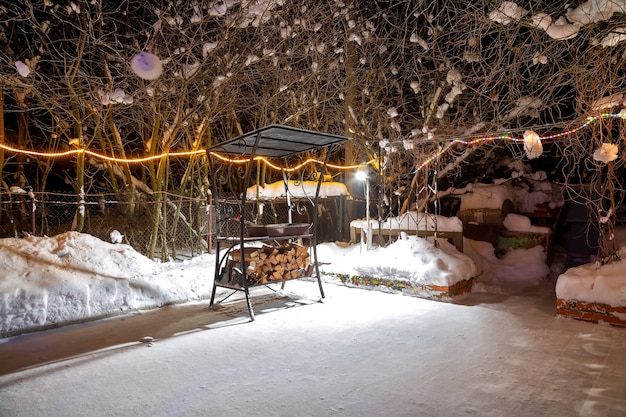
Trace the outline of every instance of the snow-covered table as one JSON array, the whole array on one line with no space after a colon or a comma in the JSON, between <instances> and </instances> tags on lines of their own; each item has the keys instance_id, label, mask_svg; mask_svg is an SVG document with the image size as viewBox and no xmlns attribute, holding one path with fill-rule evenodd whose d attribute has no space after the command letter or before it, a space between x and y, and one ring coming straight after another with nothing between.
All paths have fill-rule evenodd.
<instances>
[{"instance_id":1,"label":"snow-covered table","mask_svg":"<svg viewBox=\"0 0 626 417\"><path fill-rule=\"evenodd\" d=\"M410 211L398 217L386 219L383 223L376 220L369 220L369 225L367 220L355 220L350 223L350 235L352 243L359 243L358 237L360 234L360 242L367 241L369 232L372 236L387 237L397 237L404 233L408 235L415 235L421 237L430 237L435 236L451 240L459 252L463 252L463 226L461 221L456 217L447 217L425 213L419 213L414 211Z\"/></svg>"}]
</instances>

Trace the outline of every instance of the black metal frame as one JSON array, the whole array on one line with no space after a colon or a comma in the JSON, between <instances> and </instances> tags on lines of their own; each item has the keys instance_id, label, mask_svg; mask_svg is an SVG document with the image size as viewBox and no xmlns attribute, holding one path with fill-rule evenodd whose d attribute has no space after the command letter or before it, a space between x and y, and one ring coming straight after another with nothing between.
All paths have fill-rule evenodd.
<instances>
[{"instance_id":1,"label":"black metal frame","mask_svg":"<svg viewBox=\"0 0 626 417\"><path fill-rule=\"evenodd\" d=\"M207 154L211 172L214 173L213 156L219 154L225 154L229 157L248 157L243 189L241 196L241 206L239 216L239 237L220 236L218 226L216 236L216 260L210 305L215 304L215 294L218 286L230 289L231 293L218 302L222 302L240 290L245 293L247 306L251 321L255 319L249 292L250 287L245 266L245 254L244 245L248 242L272 242L302 239L311 239L311 245L313 253L314 269L320 291L321 299L325 298L319 268L317 253L317 213L312 218L311 233L293 236L267 237L246 237L244 224L246 217L246 194L250 184L252 163L256 157L277 158L282 158L311 150L323 148L342 143L350 138L281 125L270 125L252 131L209 148ZM228 270L226 262L231 251L236 247L240 248L242 270L237 272L241 277L241 285L230 283L229 275L233 272ZM318 204L320 190L331 151L327 152L317 183L313 204L315 212ZM213 177L213 200L216 208L215 212L217 224L220 224L220 215L217 183ZM223 245L228 245L227 250L220 254ZM285 280L278 280L271 283L281 283L284 287Z\"/></svg>"}]
</instances>

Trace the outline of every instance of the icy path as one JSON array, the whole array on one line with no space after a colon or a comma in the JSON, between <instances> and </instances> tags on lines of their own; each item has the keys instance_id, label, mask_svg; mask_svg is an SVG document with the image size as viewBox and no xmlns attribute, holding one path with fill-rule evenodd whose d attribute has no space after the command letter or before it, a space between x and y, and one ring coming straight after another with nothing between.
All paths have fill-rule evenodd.
<instances>
[{"instance_id":1,"label":"icy path","mask_svg":"<svg viewBox=\"0 0 626 417\"><path fill-rule=\"evenodd\" d=\"M209 311L206 304L172 306L150 312L30 334L0 340L0 416L222 416L452 416L552 416L626 416L626 329L555 318L553 296L539 293L523 296L502 296L473 293L459 304L450 304L327 284L325 303L310 302L319 295L316 283L299 281L288 284L292 298L260 295L254 296L258 321L247 323L243 302ZM152 344L139 342L144 335L156 338ZM311 298L301 300L292 293Z\"/></svg>"}]
</instances>

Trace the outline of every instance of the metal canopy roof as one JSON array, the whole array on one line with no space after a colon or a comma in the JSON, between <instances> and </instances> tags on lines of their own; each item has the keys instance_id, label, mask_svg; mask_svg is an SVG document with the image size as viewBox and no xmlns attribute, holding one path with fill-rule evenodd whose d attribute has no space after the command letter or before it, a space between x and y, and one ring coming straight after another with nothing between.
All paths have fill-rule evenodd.
<instances>
[{"instance_id":1,"label":"metal canopy roof","mask_svg":"<svg viewBox=\"0 0 626 417\"><path fill-rule=\"evenodd\" d=\"M257 140L257 146L253 156L261 156L275 158L284 157L314 149L320 148L343 142L350 139L347 137L302 129L281 125L272 124L246 133L242 135L213 146L207 150L210 152L223 153L249 156L253 153L255 142Z\"/></svg>"}]
</instances>

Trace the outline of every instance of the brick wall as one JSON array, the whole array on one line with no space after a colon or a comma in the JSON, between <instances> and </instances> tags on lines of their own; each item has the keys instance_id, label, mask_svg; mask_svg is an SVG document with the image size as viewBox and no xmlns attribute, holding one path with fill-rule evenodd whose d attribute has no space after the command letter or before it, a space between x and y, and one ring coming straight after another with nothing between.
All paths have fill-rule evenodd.
<instances>
[{"instance_id":1,"label":"brick wall","mask_svg":"<svg viewBox=\"0 0 626 417\"><path fill-rule=\"evenodd\" d=\"M557 315L574 319L588 321L596 323L605 322L613 325L626 327L626 307L617 307L599 303L594 303L572 300L557 299L556 306Z\"/></svg>"},{"instance_id":2,"label":"brick wall","mask_svg":"<svg viewBox=\"0 0 626 417\"><path fill-rule=\"evenodd\" d=\"M383 287L406 294L422 298L443 300L462 295L470 292L474 282L474 278L458 282L450 286L443 286L424 284L416 284L404 279L391 279L362 276L353 276L342 274L331 274L336 276L345 284L351 286L368 288Z\"/></svg>"}]
</instances>

